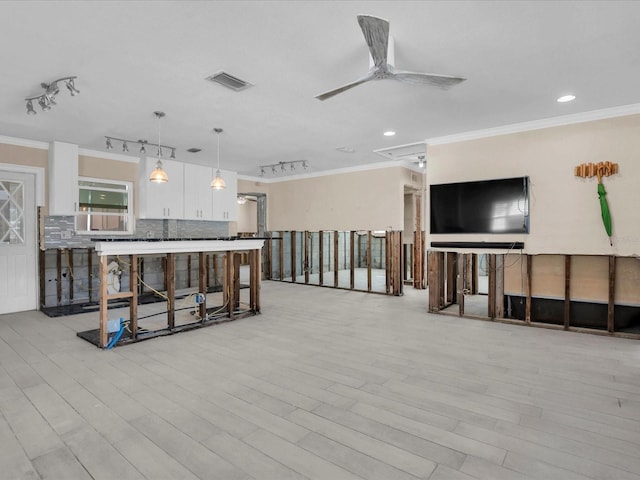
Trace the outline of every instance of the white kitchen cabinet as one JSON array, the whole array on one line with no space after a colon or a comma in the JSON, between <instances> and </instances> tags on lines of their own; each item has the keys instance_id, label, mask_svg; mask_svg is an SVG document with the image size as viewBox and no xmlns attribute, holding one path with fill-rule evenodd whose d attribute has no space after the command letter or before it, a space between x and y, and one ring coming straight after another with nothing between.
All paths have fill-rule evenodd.
<instances>
[{"instance_id":1,"label":"white kitchen cabinet","mask_svg":"<svg viewBox=\"0 0 640 480\"><path fill-rule=\"evenodd\" d=\"M154 219L184 219L184 166L183 162L162 159L163 170L167 173L168 183L158 183L150 182L149 178L156 165L157 157L143 157L140 161L139 169L138 188L139 218Z\"/></svg>"},{"instance_id":2,"label":"white kitchen cabinet","mask_svg":"<svg viewBox=\"0 0 640 480\"><path fill-rule=\"evenodd\" d=\"M79 193L78 184L78 145L55 141L50 143L48 154L48 160L49 200L48 207L49 215L74 215L77 213Z\"/></svg>"},{"instance_id":3,"label":"white kitchen cabinet","mask_svg":"<svg viewBox=\"0 0 640 480\"><path fill-rule=\"evenodd\" d=\"M237 221L237 173L225 170L221 170L221 175L226 184L226 188L223 190L213 190L213 220L218 221L223 221L227 222L232 221Z\"/></svg>"},{"instance_id":4,"label":"white kitchen cabinet","mask_svg":"<svg viewBox=\"0 0 640 480\"><path fill-rule=\"evenodd\" d=\"M184 218L191 220L213 220L213 192L210 186L212 180L215 172L212 168L194 164L184 163Z\"/></svg>"}]
</instances>

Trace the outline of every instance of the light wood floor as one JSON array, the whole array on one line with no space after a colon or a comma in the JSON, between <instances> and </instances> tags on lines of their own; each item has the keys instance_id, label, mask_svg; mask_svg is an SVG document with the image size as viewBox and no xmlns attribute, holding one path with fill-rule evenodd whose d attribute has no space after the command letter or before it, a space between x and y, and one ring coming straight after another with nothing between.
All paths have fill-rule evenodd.
<instances>
[{"instance_id":1,"label":"light wood floor","mask_svg":"<svg viewBox=\"0 0 640 480\"><path fill-rule=\"evenodd\" d=\"M426 313L426 293L408 289L402 298L265 281L262 290L263 315L104 351L76 337L75 331L97 327L97 313L53 319L36 312L0 316L0 478L5 479L250 479L450 479L640 479L640 341L523 327Z\"/></svg>"}]
</instances>

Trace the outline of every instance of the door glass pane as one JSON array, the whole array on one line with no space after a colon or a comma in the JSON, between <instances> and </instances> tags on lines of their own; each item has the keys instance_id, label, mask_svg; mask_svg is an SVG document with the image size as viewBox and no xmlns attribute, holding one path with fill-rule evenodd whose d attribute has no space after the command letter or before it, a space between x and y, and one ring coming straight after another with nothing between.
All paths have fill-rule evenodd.
<instances>
[{"instance_id":1,"label":"door glass pane","mask_svg":"<svg viewBox=\"0 0 640 480\"><path fill-rule=\"evenodd\" d=\"M24 204L24 188L22 182L10 181L0 181L0 244L20 245L25 243Z\"/></svg>"}]
</instances>

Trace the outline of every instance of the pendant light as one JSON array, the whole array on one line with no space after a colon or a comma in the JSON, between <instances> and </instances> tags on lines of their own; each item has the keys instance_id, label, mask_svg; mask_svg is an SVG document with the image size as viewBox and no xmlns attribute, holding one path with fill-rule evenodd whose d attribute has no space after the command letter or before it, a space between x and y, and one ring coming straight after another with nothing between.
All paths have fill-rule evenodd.
<instances>
[{"instance_id":1,"label":"pendant light","mask_svg":"<svg viewBox=\"0 0 640 480\"><path fill-rule=\"evenodd\" d=\"M168 177L166 173L162 167L161 157L161 153L160 128L160 120L165 116L165 112L155 111L154 114L158 120L158 143L157 160L155 170L151 174L149 180L155 183L164 183L168 182Z\"/></svg>"},{"instance_id":2,"label":"pendant light","mask_svg":"<svg viewBox=\"0 0 640 480\"><path fill-rule=\"evenodd\" d=\"M211 183L211 187L215 190L221 190L226 188L226 182L222 179L220 171L220 142L219 137L220 139L220 134L224 130L220 128L214 128L214 131L217 135L217 169L215 177Z\"/></svg>"}]
</instances>

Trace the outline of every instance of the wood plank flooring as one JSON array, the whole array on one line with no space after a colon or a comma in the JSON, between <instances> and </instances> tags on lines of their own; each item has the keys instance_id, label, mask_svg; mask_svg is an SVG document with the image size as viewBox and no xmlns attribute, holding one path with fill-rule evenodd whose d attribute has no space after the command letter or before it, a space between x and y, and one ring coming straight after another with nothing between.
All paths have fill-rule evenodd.
<instances>
[{"instance_id":1,"label":"wood plank flooring","mask_svg":"<svg viewBox=\"0 0 640 480\"><path fill-rule=\"evenodd\" d=\"M481 479L640 480L640 341L526 327L427 314L427 293L407 288L403 298L273 282L262 283L263 315L103 351L76 337L74 332L97 327L97 313L51 319L37 312L0 315L0 479L153 479L280 479L463 480Z\"/></svg>"}]
</instances>

